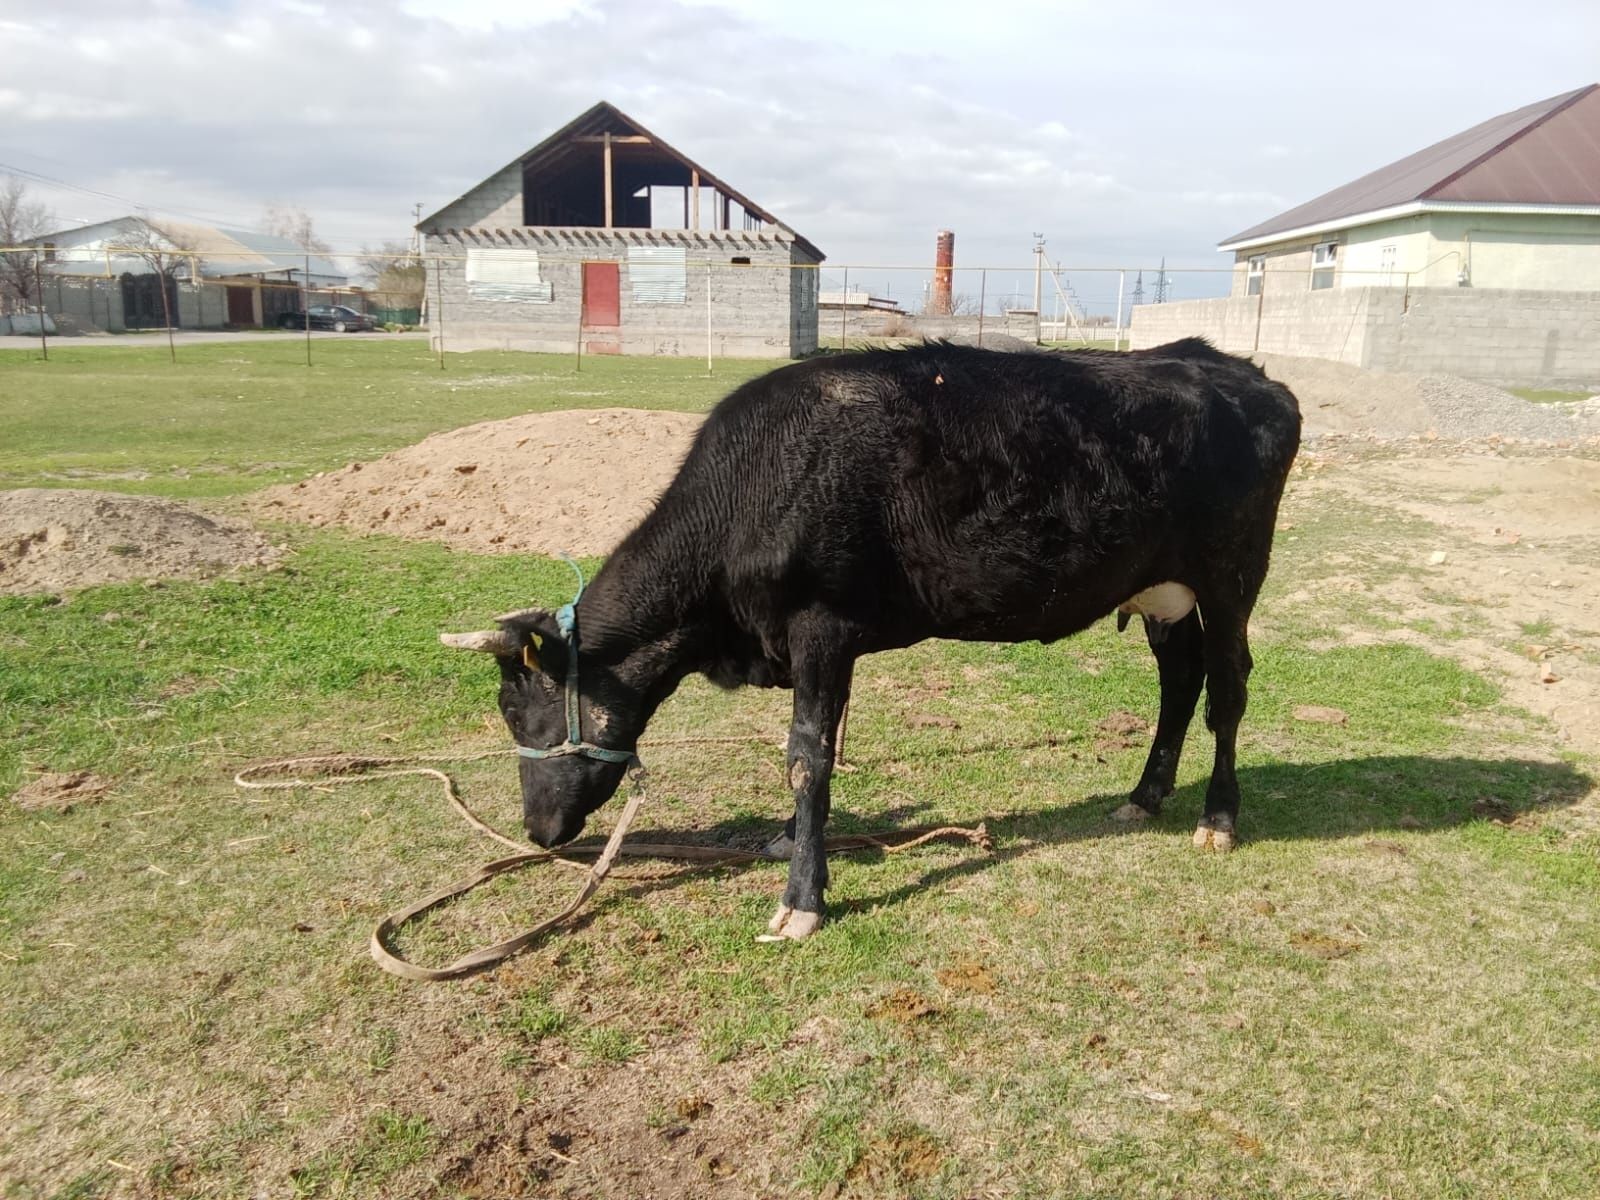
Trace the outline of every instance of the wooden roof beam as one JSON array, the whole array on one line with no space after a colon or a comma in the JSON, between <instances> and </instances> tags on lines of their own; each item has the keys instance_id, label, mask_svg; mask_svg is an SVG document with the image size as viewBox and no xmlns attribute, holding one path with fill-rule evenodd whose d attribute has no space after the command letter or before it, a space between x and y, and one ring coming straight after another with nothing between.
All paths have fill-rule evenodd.
<instances>
[{"instance_id":1,"label":"wooden roof beam","mask_svg":"<svg viewBox=\"0 0 1600 1200\"><path fill-rule=\"evenodd\" d=\"M600 135L575 135L570 139L573 143L586 144L604 144L608 142L613 145L652 145L654 140L649 137L640 135L598 134Z\"/></svg>"}]
</instances>

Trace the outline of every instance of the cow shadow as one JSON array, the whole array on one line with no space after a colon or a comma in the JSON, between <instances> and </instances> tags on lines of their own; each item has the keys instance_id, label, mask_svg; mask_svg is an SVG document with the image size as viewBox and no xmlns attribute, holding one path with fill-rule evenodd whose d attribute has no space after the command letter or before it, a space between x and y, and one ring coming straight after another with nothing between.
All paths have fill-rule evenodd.
<instances>
[{"instance_id":1,"label":"cow shadow","mask_svg":"<svg viewBox=\"0 0 1600 1200\"><path fill-rule=\"evenodd\" d=\"M1514 826L1535 814L1573 805L1597 785L1593 778L1569 764L1525 759L1381 755L1305 763L1272 763L1241 768L1240 854L1252 845L1299 840L1333 840L1394 832L1437 832L1479 821ZM1131 826L1114 822L1109 815L1127 799L1124 793L1100 792L1044 808L993 810L952 823L967 825L982 819L995 844L991 853L966 852L960 862L937 865L910 881L879 894L830 902L834 913L869 912L954 879L983 872L1051 846L1111 837L1169 837L1190 832L1203 810L1206 781L1202 779L1179 788L1154 822ZM705 828L649 828L631 835L630 841L710 845L756 851L780 830L782 816L767 819L744 815ZM927 806L911 800L865 816L836 810L828 825L829 834L882 833L916 819ZM674 886L691 868L659 878L629 881L628 895L640 896ZM739 873L753 866L781 865L781 859L716 868ZM884 850L853 851L851 858L868 862L883 857Z\"/></svg>"}]
</instances>

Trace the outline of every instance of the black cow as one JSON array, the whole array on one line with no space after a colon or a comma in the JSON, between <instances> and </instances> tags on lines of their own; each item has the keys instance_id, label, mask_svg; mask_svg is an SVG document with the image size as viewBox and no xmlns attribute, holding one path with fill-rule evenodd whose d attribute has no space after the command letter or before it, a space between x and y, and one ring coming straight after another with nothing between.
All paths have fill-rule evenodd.
<instances>
[{"instance_id":1,"label":"black cow","mask_svg":"<svg viewBox=\"0 0 1600 1200\"><path fill-rule=\"evenodd\" d=\"M823 847L836 733L857 657L934 637L1002 642L1061 639L1113 611L1141 614L1160 669L1160 724L1142 776L1118 817L1144 819L1171 793L1185 733L1204 682L1216 756L1195 844L1230 849L1239 805L1234 749L1251 667L1246 624L1266 572L1278 504L1300 437L1297 401L1252 364L1195 339L1137 352L1002 353L945 344L855 353L785 366L738 388L713 410L657 507L622 541L576 606L576 639L540 609L508 615L488 634L444 635L449 644L496 652L502 676L499 703L514 739L536 756L520 759L525 829L543 847L570 841L623 780L626 760L656 709L692 671L722 686L779 686L795 691L787 764L796 811L774 852L792 852L788 884L770 932L799 939L819 926L828 876ZM563 694L578 645L578 729L571 735Z\"/></svg>"}]
</instances>

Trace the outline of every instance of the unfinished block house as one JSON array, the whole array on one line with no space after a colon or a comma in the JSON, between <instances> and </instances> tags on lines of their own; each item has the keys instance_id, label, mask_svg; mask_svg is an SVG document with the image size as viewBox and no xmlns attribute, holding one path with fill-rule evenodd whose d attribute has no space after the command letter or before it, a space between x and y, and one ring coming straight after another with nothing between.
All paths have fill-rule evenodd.
<instances>
[{"instance_id":1,"label":"unfinished block house","mask_svg":"<svg viewBox=\"0 0 1600 1200\"><path fill-rule=\"evenodd\" d=\"M819 251L812 243L610 104L603 101L419 224L429 268L428 296L434 333L449 349L498 349L673 356L796 357L816 350Z\"/></svg>"}]
</instances>

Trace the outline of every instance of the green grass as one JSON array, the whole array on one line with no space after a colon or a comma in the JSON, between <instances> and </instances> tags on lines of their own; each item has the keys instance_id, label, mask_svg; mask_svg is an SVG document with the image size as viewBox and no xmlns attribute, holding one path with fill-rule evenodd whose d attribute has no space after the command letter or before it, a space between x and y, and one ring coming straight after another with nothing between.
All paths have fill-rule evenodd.
<instances>
[{"instance_id":1,"label":"green grass","mask_svg":"<svg viewBox=\"0 0 1600 1200\"><path fill-rule=\"evenodd\" d=\"M543 1090L573 1072L595 1093L586 1120L646 1123L617 1089L670 1106L678 1084L650 1083L662 1047L722 1106L778 1113L805 1133L784 1188L875 1180L868 1193L959 1194L998 1172L1019 1195L1079 1191L1322 1194L1345 1169L1361 1190L1433 1195L1541 1178L1549 1194L1582 1194L1597 1154L1583 1123L1596 1101L1596 845L1538 833L1537 813L1573 802L1589 784L1570 766L1477 754L1458 721L1494 712L1496 692L1479 677L1409 646L1306 650L1297 627L1260 646L1241 761L1247 846L1226 860L1194 855L1187 845L1208 764L1198 727L1169 817L1129 835L1104 818L1136 774L1142 749L1105 743L1095 723L1120 707L1153 716L1153 670L1139 638L1102 628L1056 647L930 644L861 664L850 733L852 770L835 777L838 828L986 820L999 845L993 857L951 847L836 863L831 924L813 943L776 952L751 942L782 886L776 865L606 888L585 927L484 981L425 990L378 975L359 950L373 917L489 855L420 783L246 796L227 783L234 766L256 757L344 749L472 749L500 744L484 664L436 645L432 632L567 589L563 564L457 555L436 547L320 533L296 536L291 568L230 582L93 589L64 604L0 600L7 724L0 792L34 769L92 769L115 781L108 798L65 815L5 813L0 822L12 850L0 868L0 1073L26 1082L27 1107L0 1114L28 1137L235 1192L279 1170L302 1195L358 1195L391 1178L405 1195L470 1137L459 1121L410 1104L420 1071L457 1070L464 1046L485 1049L467 1072L473 1087ZM785 697L688 685L661 713L660 733L763 731L764 745L647 751L655 778L646 822L674 836L762 837L784 813L777 754ZM532 922L573 886L566 874L497 885L405 936L406 952L437 962ZM516 827L508 762L463 765L467 791L501 827ZM132 1079L183 1108L156 1124L120 1099ZM949 990L937 971L976 960L996 981L992 994ZM294 1078L295 1106L268 1128L232 1128L240 1107L272 1106ZM878 1014L883 997L903 987L927 998L934 1011L904 1022ZM940 1167L920 1183L894 1155L932 1139ZM1348 726L1303 726L1291 714L1302 701L1345 708ZM1496 825L1480 815L1485 802L1532 825ZM958 730L911 724L919 713L951 716ZM1049 733L1066 744L1007 752ZM1540 1087L1519 1082L1537 1059Z\"/></svg>"},{"instance_id":2,"label":"green grass","mask_svg":"<svg viewBox=\"0 0 1600 1200\"><path fill-rule=\"evenodd\" d=\"M423 341L317 341L311 368L305 365L302 345L286 339L269 343L226 343L180 347L178 363L169 362L165 348L58 348L47 363L30 351L0 351L0 487L77 486L184 497L234 495L379 455L442 429L534 411L612 406L703 411L733 387L775 365L755 360L719 360L710 379L702 360L599 357L585 359L579 372L572 357L493 352L447 354L443 372Z\"/></svg>"},{"instance_id":3,"label":"green grass","mask_svg":"<svg viewBox=\"0 0 1600 1200\"><path fill-rule=\"evenodd\" d=\"M0 1197L203 1195L400 1196L730 1194L901 1196L1590 1196L1600 1165L1600 841L1555 819L1590 793L1592 765L1559 757L1483 677L1411 645L1331 646L1326 598L1290 595L1329 568L1377 578L1430 544L1426 527L1355 508L1299 521L1277 547L1240 751L1243 844L1226 859L1192 852L1210 757L1200 719L1166 814L1131 832L1106 818L1137 775L1148 739L1109 737L1097 724L1121 708L1154 718L1155 672L1142 638L1104 623L1056 646L930 643L860 663L832 825L841 831L985 821L995 852L950 845L835 860L829 924L804 946L754 944L784 884L778 863L685 874L627 863L569 931L488 975L445 986L404 983L376 971L364 949L373 921L501 852L459 823L426 780L251 794L232 787L232 772L253 759L333 751L470 751L505 746L490 666L434 640L511 607L566 599L568 568L539 558L488 558L392 539L286 529L286 566L220 582L94 588L66 598L0 597L0 797L39 771L94 770L111 788L68 813L0 811ZM640 837L760 844L787 813L780 749L789 697L688 683L663 707L644 750L652 776ZM552 868L508 876L405 931L402 950L433 963L519 931L567 902L578 877ZM470 803L501 829L516 830L515 767L493 758L455 769ZM691 383L677 363L631 365L687 409L708 404L726 381ZM1301 703L1344 709L1345 726L1296 721ZM150 470L172 449L152 432L131 462ZM243 487L270 432L230 457ZM676 735L753 736L738 745L662 745ZM570 383L555 375L518 399L534 407Z\"/></svg>"},{"instance_id":4,"label":"green grass","mask_svg":"<svg viewBox=\"0 0 1600 1200\"><path fill-rule=\"evenodd\" d=\"M1594 393L1588 390L1578 391L1555 389L1521 388L1508 388L1512 394L1534 403L1562 404L1587 400Z\"/></svg>"}]
</instances>

